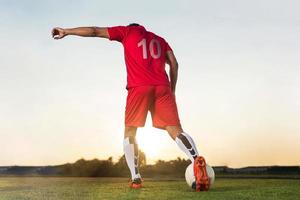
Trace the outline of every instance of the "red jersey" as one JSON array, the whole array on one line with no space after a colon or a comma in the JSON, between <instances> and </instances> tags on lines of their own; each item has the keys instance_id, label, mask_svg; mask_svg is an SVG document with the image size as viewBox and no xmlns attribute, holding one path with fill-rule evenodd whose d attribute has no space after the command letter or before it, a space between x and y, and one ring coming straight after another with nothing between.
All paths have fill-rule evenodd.
<instances>
[{"instance_id":1,"label":"red jersey","mask_svg":"<svg viewBox=\"0 0 300 200\"><path fill-rule=\"evenodd\" d=\"M122 43L124 48L124 54L126 66L127 74L127 89L133 87L149 85L170 85L169 79L165 70L166 56L166 52L172 50L166 41L162 38L158 36L151 32L149 32L142 26L117 26L108 28L109 38L110 40L114 40Z\"/></svg>"}]
</instances>

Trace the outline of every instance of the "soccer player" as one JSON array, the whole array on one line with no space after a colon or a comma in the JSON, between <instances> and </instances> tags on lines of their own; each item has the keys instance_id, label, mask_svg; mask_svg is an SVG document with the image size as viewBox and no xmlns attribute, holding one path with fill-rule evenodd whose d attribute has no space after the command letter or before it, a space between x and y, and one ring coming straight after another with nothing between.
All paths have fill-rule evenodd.
<instances>
[{"instance_id":1,"label":"soccer player","mask_svg":"<svg viewBox=\"0 0 300 200\"><path fill-rule=\"evenodd\" d=\"M154 127L166 130L179 147L189 158L194 164L194 170L196 182L196 191L208 190L209 186L209 180L207 175L205 159L199 155L195 144L191 136L187 133L183 131L179 118L175 98L175 93L178 71L178 64L172 49L166 41L161 37L147 30L139 24L134 23L126 26L102 27L86 27L70 28L66 29L62 28L54 28L51 35L55 39L61 39L69 35L73 35L85 37L98 37L120 42L123 46L127 73L127 84L126 88L128 91L125 113L124 152L127 164L131 173L131 181L130 186L133 188L140 188L142 181L138 166L138 146L135 138L138 127L144 127L148 111L150 111L152 118L152 122ZM165 64L169 64L169 78L165 69Z\"/></svg>"}]
</instances>

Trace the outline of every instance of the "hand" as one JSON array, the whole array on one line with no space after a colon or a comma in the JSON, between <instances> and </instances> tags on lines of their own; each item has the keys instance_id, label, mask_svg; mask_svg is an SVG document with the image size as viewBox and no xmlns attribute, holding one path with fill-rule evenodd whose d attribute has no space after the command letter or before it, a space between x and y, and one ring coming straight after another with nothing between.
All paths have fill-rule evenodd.
<instances>
[{"instance_id":1,"label":"hand","mask_svg":"<svg viewBox=\"0 0 300 200\"><path fill-rule=\"evenodd\" d=\"M52 31L52 37L55 39L61 39L65 37L67 35L65 30L63 28L55 27L57 28L53 28Z\"/></svg>"}]
</instances>

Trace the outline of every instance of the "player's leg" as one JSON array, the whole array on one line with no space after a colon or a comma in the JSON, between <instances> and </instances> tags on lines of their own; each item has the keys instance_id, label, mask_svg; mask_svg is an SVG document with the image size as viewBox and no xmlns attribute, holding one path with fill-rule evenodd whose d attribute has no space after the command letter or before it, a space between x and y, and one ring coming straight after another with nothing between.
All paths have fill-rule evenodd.
<instances>
[{"instance_id":1,"label":"player's leg","mask_svg":"<svg viewBox=\"0 0 300 200\"><path fill-rule=\"evenodd\" d=\"M136 140L136 135L137 127L127 126L125 127L124 136L124 140L123 144L124 152L127 164L131 174L132 184L131 186L134 187L140 187L141 181L141 176L139 172L138 160L138 146Z\"/></svg>"},{"instance_id":2,"label":"player's leg","mask_svg":"<svg viewBox=\"0 0 300 200\"><path fill-rule=\"evenodd\" d=\"M194 142L190 135L184 132L180 124L176 102L175 97L171 90L169 86L157 86L155 90L155 100L153 106L151 109L151 113L154 127L165 129L169 134L175 141L181 150L185 152L192 162L197 155L198 157L198 152Z\"/></svg>"},{"instance_id":3,"label":"player's leg","mask_svg":"<svg viewBox=\"0 0 300 200\"><path fill-rule=\"evenodd\" d=\"M196 191L204 190L208 190L209 184L208 178L206 170L206 164L204 159L201 155L200 157L195 144L195 143L191 136L185 132L183 130L180 124L175 97L171 92L170 88L166 87L158 86L156 89L155 102L153 107L151 110L153 124L155 127L165 129L169 134L175 141L180 149L185 153L194 164L194 171L196 182Z\"/></svg>"},{"instance_id":4,"label":"player's leg","mask_svg":"<svg viewBox=\"0 0 300 200\"><path fill-rule=\"evenodd\" d=\"M151 94L153 89L148 86L143 86L139 87L131 88L128 91L127 102L126 100L125 122L124 145L124 150L126 161L131 173L132 182L130 186L134 188L138 188L141 187L141 178L138 167L138 147L135 136L136 136L137 127L143 127L145 123L150 103L153 98Z\"/></svg>"},{"instance_id":5,"label":"player's leg","mask_svg":"<svg viewBox=\"0 0 300 200\"><path fill-rule=\"evenodd\" d=\"M193 162L196 157L199 156L195 143L191 136L183 131L182 127L179 125L175 126L166 126L166 130L172 138L176 143L181 150L187 155L192 162Z\"/></svg>"}]
</instances>

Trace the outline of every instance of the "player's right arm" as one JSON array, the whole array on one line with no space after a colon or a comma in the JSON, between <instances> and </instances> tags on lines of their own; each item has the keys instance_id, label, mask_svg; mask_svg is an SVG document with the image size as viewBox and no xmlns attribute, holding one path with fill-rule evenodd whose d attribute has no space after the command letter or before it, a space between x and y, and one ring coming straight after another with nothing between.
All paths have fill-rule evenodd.
<instances>
[{"instance_id":1,"label":"player's right arm","mask_svg":"<svg viewBox=\"0 0 300 200\"><path fill-rule=\"evenodd\" d=\"M169 73L171 85L171 89L174 95L175 93L177 80L178 74L178 63L174 54L173 51L170 50L166 52L166 60L170 67Z\"/></svg>"},{"instance_id":2,"label":"player's right arm","mask_svg":"<svg viewBox=\"0 0 300 200\"><path fill-rule=\"evenodd\" d=\"M52 37L55 39L61 39L65 37L65 36L72 35L86 37L94 37L109 38L108 29L104 27L86 27L68 28L61 28L57 27L52 29Z\"/></svg>"}]
</instances>

